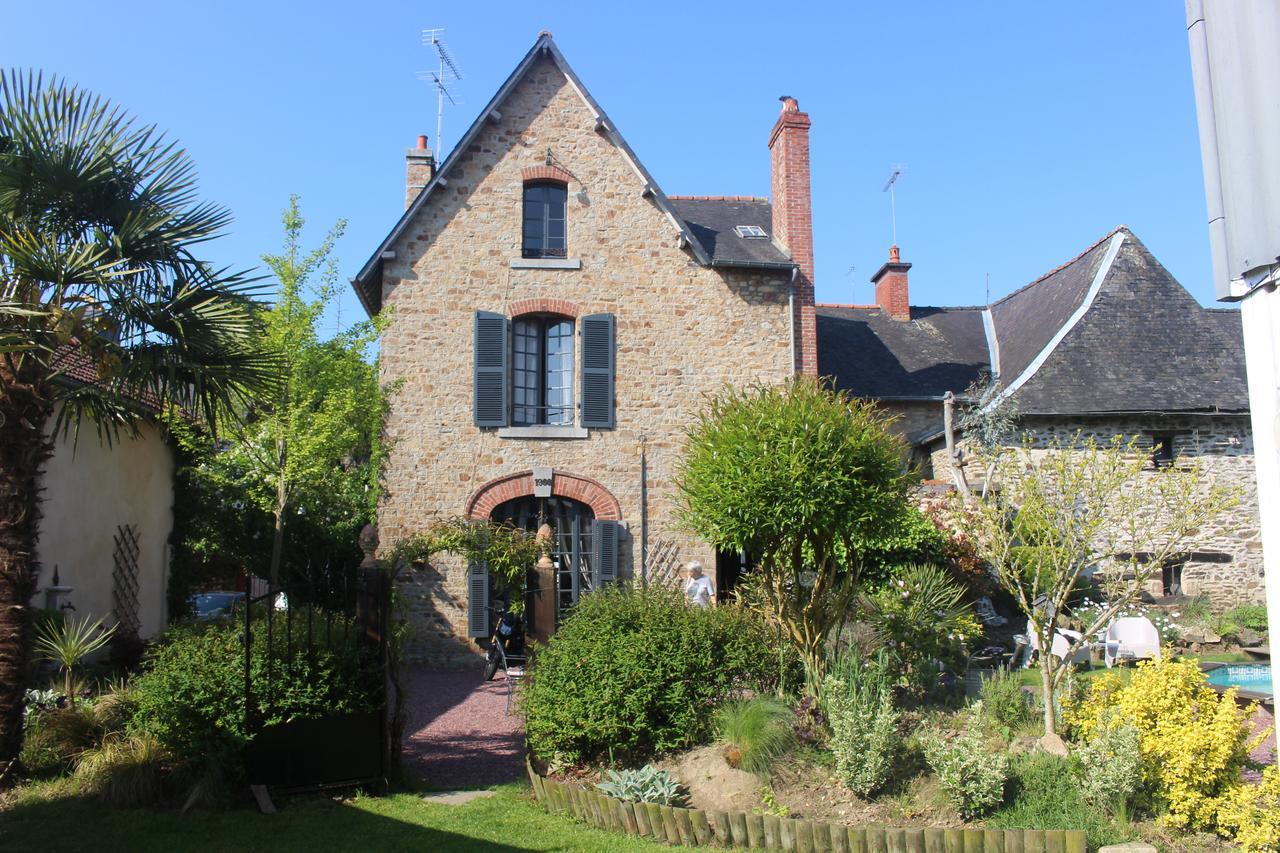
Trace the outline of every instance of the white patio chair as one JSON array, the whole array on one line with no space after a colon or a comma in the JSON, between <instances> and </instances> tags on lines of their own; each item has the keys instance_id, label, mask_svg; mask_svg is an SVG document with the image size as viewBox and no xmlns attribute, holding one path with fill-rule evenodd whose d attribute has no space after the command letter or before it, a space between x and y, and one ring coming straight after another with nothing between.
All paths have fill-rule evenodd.
<instances>
[{"instance_id":1,"label":"white patio chair","mask_svg":"<svg viewBox=\"0 0 1280 853\"><path fill-rule=\"evenodd\" d=\"M527 660L526 655L507 655L500 641L497 645L500 662L500 668L504 674L506 690L506 703L505 714L510 715L515 690L524 677Z\"/></svg>"},{"instance_id":2,"label":"white patio chair","mask_svg":"<svg viewBox=\"0 0 1280 853\"><path fill-rule=\"evenodd\" d=\"M1068 663L1075 664L1087 664L1089 660L1089 648L1087 643L1080 643L1068 661L1068 654L1072 643L1083 639L1083 635L1079 632L1060 628L1056 628L1049 653ZM1040 652L1038 636L1032 622L1028 619L1026 634L1030 650L1034 652ZM1029 653L1026 657L1026 666L1030 666L1031 656Z\"/></svg>"},{"instance_id":3,"label":"white patio chair","mask_svg":"<svg viewBox=\"0 0 1280 853\"><path fill-rule=\"evenodd\" d=\"M1106 633L1104 658L1107 668L1113 667L1118 660L1135 660L1151 658L1157 661L1161 660L1161 646L1159 632L1154 625L1147 617L1119 617L1109 625Z\"/></svg>"}]
</instances>

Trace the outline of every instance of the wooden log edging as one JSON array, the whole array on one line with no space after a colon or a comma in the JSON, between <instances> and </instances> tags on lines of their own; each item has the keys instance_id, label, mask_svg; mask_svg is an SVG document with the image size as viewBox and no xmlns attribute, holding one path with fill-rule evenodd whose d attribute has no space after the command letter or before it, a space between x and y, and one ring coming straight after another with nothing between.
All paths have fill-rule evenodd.
<instances>
[{"instance_id":1,"label":"wooden log edging","mask_svg":"<svg viewBox=\"0 0 1280 853\"><path fill-rule=\"evenodd\" d=\"M607 796L593 787L559 782L540 776L527 760L526 767L536 801L549 812L577 820L596 827L674 845L783 850L789 853L999 853L1087 853L1086 834L1083 830L965 829L906 828L881 826L852 827L844 824L742 812L717 812L708 814L700 810L626 802Z\"/></svg>"}]
</instances>

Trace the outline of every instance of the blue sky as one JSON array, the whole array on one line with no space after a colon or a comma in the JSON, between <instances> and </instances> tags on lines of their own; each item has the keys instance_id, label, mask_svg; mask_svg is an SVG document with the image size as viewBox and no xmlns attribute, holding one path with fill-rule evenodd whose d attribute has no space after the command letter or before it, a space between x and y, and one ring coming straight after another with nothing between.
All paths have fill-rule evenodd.
<instances>
[{"instance_id":1,"label":"blue sky","mask_svg":"<svg viewBox=\"0 0 1280 853\"><path fill-rule=\"evenodd\" d=\"M1213 300L1200 159L1183 9L1180 3L883 2L879 3L502 3L315 2L294 3L203 2L11 3L0 31L0 63L59 73L112 99L181 140L198 165L204 197L228 206L237 218L230 234L207 249L213 261L243 268L280 243L279 211L298 192L315 240L339 216L350 220L339 250L343 278L353 275L403 210L404 151L420 133L435 134L435 98L415 73L434 66L420 29L439 25L465 76L456 88L463 104L445 113L445 144L455 141L545 27L667 194L769 194L767 139L782 94L795 95L812 118L812 163L818 301L871 302L870 276L885 259L890 238L889 199L881 190L893 164L906 164L898 194L898 240L911 269L912 303L926 305L983 304L987 276L995 299L1069 259L1121 222L1127 224L1203 304ZM346 321L360 310L350 295L341 306Z\"/></svg>"}]
</instances>

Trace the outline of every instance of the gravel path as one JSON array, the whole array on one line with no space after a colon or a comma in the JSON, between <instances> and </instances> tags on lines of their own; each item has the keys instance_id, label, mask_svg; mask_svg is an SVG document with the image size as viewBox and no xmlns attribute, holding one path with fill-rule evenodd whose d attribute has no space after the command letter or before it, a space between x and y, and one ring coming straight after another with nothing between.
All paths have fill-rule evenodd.
<instances>
[{"instance_id":1,"label":"gravel path","mask_svg":"<svg viewBox=\"0 0 1280 853\"><path fill-rule=\"evenodd\" d=\"M478 665L474 670L454 671L411 670L407 682L407 699L404 756L406 769L433 787L453 789L484 786L515 780L523 774L523 723L517 713L506 714L506 686L500 673L493 681L484 682Z\"/></svg>"}]
</instances>

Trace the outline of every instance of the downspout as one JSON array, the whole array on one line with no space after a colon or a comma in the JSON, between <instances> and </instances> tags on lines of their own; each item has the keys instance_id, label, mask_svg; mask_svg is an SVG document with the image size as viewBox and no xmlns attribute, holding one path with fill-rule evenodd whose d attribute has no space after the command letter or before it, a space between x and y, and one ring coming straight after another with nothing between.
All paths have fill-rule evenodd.
<instances>
[{"instance_id":1,"label":"downspout","mask_svg":"<svg viewBox=\"0 0 1280 853\"><path fill-rule=\"evenodd\" d=\"M796 349L795 316L794 285L799 273L798 265L792 267L788 295L788 313L790 332L790 349L791 367L793 374L798 373L796 366Z\"/></svg>"}]
</instances>

